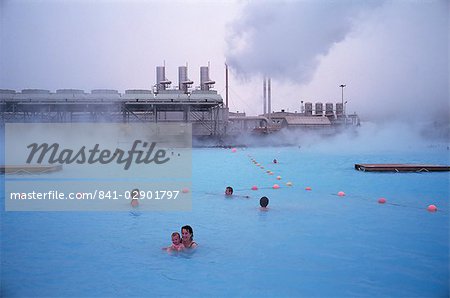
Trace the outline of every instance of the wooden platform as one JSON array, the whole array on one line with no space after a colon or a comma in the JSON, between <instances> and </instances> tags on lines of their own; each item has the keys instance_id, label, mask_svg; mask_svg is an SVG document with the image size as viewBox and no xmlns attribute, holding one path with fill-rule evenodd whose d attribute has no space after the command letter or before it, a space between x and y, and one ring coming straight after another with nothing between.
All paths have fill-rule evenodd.
<instances>
[{"instance_id":1,"label":"wooden platform","mask_svg":"<svg viewBox=\"0 0 450 298\"><path fill-rule=\"evenodd\" d=\"M355 164L355 169L360 171L373 172L429 172L446 171L450 171L450 166L437 165L419 164Z\"/></svg>"},{"instance_id":2,"label":"wooden platform","mask_svg":"<svg viewBox=\"0 0 450 298\"><path fill-rule=\"evenodd\" d=\"M63 170L62 169L62 165L54 165L56 166L48 165L0 165L0 173L9 174L36 174L54 172Z\"/></svg>"}]
</instances>

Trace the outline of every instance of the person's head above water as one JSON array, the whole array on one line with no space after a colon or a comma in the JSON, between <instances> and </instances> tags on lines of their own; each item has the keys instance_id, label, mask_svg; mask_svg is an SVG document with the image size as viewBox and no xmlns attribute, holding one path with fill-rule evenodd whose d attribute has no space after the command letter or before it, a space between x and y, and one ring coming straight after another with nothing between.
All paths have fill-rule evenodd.
<instances>
[{"instance_id":1,"label":"person's head above water","mask_svg":"<svg viewBox=\"0 0 450 298\"><path fill-rule=\"evenodd\" d=\"M179 245L181 242L181 237L179 233L177 232L173 232L171 236L172 240L172 243L175 245Z\"/></svg>"},{"instance_id":2,"label":"person's head above water","mask_svg":"<svg viewBox=\"0 0 450 298\"><path fill-rule=\"evenodd\" d=\"M261 197L260 201L260 205L261 207L266 208L267 207L269 203L269 199L268 198L264 196L265 197Z\"/></svg>"},{"instance_id":3,"label":"person's head above water","mask_svg":"<svg viewBox=\"0 0 450 298\"><path fill-rule=\"evenodd\" d=\"M182 227L181 230L183 241L189 240L193 240L193 230L191 226L187 225L186 225Z\"/></svg>"},{"instance_id":4,"label":"person's head above water","mask_svg":"<svg viewBox=\"0 0 450 298\"><path fill-rule=\"evenodd\" d=\"M186 249L187 248L195 248L197 247L197 243L194 241L193 240L193 230L191 226L187 225L186 225L181 228L182 240L182 242Z\"/></svg>"},{"instance_id":5,"label":"person's head above water","mask_svg":"<svg viewBox=\"0 0 450 298\"><path fill-rule=\"evenodd\" d=\"M231 186L227 186L225 190L225 195L229 196L233 194L233 188Z\"/></svg>"}]
</instances>

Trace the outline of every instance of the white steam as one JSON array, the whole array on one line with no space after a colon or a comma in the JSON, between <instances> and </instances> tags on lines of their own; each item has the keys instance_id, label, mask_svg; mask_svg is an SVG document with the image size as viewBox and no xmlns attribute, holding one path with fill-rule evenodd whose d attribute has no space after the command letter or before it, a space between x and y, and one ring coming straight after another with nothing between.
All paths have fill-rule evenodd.
<instances>
[{"instance_id":1,"label":"white steam","mask_svg":"<svg viewBox=\"0 0 450 298\"><path fill-rule=\"evenodd\" d=\"M272 77L273 106L275 110L300 110L300 99L313 102L341 102L340 84L346 84L343 100L348 101L346 108L349 113L356 112L365 120L380 122L401 120L410 123L437 123L449 130L450 108L449 91L449 2L444 0L416 1L275 1L249 2L242 11L240 18L233 23L229 32L227 62L240 76L257 78L264 74ZM260 97L255 97L254 104L260 105Z\"/></svg>"},{"instance_id":2,"label":"white steam","mask_svg":"<svg viewBox=\"0 0 450 298\"><path fill-rule=\"evenodd\" d=\"M295 81L305 82L311 79L322 55L327 55L332 45L342 41L355 26L355 22L364 10L375 7L377 2L369 1L256 1L249 2L243 11L243 16L232 25L232 31L228 39L229 54L227 58L228 63L240 72L251 74L269 74L274 78L289 78Z\"/></svg>"}]
</instances>

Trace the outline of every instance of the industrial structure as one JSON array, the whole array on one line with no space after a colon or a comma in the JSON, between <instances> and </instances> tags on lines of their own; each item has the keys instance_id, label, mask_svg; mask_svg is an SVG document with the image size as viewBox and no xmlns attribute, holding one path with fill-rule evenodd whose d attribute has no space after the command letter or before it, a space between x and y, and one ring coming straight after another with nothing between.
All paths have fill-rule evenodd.
<instances>
[{"instance_id":1,"label":"industrial structure","mask_svg":"<svg viewBox=\"0 0 450 298\"><path fill-rule=\"evenodd\" d=\"M178 88L169 89L171 82L165 76L165 66L159 66L156 70L157 81L152 90L127 90L122 94L116 90L102 89L96 89L87 94L84 90L72 89L60 89L55 92L39 89L25 89L20 92L13 90L0 90L0 116L2 122L49 122L53 123L66 122L188 122L192 123L194 135L221 135L225 133L224 129L226 125L228 109L224 108L222 97L212 87L214 83L209 77L209 67L201 67L200 86L193 90L189 89L193 82L188 79L186 66L179 66L179 81Z\"/></svg>"},{"instance_id":2,"label":"industrial structure","mask_svg":"<svg viewBox=\"0 0 450 298\"><path fill-rule=\"evenodd\" d=\"M226 103L213 87L215 83L209 76L209 66L200 66L200 84L193 89L194 82L189 79L187 66L179 66L178 71L178 86L170 88L172 83L165 75L165 66L157 66L156 71L156 84L151 88L146 90L134 89L120 93L116 90L104 89L95 89L88 93L83 90L75 89L59 89L55 92L39 89L24 89L19 92L7 89L0 89L0 119L1 123L10 122L46 122L50 123L73 122L180 122L191 123L193 135L201 137L216 137L220 138L245 133L268 134L283 129L319 129L323 131L333 131L336 127L360 125L358 115L345 115L343 103L336 103L335 109L332 103L323 104L319 102L315 103L314 110L312 102L301 103L301 111L293 113L283 111L277 112L271 111L271 79L264 79L263 86L264 114L257 116L247 116L243 113L230 113L228 109L228 90L226 90Z\"/></svg>"}]
</instances>

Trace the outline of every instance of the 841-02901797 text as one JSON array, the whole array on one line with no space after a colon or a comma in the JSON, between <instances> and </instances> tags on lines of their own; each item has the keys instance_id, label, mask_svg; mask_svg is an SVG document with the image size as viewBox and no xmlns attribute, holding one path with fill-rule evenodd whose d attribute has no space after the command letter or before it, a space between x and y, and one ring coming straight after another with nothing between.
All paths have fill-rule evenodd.
<instances>
[{"instance_id":1,"label":"841-02901797 text","mask_svg":"<svg viewBox=\"0 0 450 298\"><path fill-rule=\"evenodd\" d=\"M99 191L99 199L118 199L122 198L129 199L153 199L157 200L166 199L176 199L180 191L176 190L158 190L154 191L150 190L149 191L141 190L140 191L136 189L131 191L125 191L123 194L117 191Z\"/></svg>"}]
</instances>

